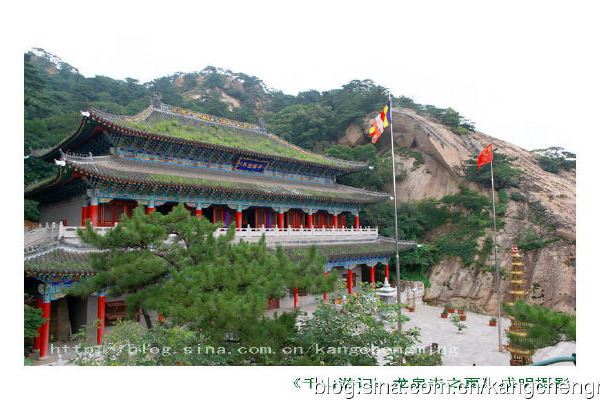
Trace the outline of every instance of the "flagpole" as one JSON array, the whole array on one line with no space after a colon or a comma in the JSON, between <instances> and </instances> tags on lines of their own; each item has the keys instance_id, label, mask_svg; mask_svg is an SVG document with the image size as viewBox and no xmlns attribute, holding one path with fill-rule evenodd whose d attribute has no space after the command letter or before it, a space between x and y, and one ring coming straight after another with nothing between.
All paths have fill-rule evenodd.
<instances>
[{"instance_id":1,"label":"flagpole","mask_svg":"<svg viewBox=\"0 0 600 400\"><path fill-rule=\"evenodd\" d=\"M395 257L396 263L397 289L398 321L398 331L402 332L402 313L401 298L400 275L399 249L398 234L397 198L395 157L394 146L393 124L392 97L390 91L388 94L389 105L390 125L391 149L392 154L393 184L394 210L395 235L396 251Z\"/></svg>"},{"instance_id":2,"label":"flagpole","mask_svg":"<svg viewBox=\"0 0 600 400\"><path fill-rule=\"evenodd\" d=\"M497 249L497 242L496 238L497 234L496 219L495 194L494 182L493 163L493 157L490 162L491 174L492 207L493 217L493 234L494 254L495 272L496 284L497 304L497 308L496 312L497 316L498 345L498 351L503 353L502 342L502 334L501 311L501 304L500 281L500 272L498 264Z\"/></svg>"}]
</instances>

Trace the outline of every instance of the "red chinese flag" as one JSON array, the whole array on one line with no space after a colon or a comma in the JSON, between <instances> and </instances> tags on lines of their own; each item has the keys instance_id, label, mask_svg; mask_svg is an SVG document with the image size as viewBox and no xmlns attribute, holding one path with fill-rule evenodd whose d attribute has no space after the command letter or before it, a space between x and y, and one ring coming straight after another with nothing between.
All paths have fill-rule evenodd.
<instances>
[{"instance_id":1,"label":"red chinese flag","mask_svg":"<svg viewBox=\"0 0 600 400\"><path fill-rule=\"evenodd\" d=\"M490 144L481 151L477 159L477 167L478 169L483 165L490 163L493 159L493 153L492 144Z\"/></svg>"}]
</instances>

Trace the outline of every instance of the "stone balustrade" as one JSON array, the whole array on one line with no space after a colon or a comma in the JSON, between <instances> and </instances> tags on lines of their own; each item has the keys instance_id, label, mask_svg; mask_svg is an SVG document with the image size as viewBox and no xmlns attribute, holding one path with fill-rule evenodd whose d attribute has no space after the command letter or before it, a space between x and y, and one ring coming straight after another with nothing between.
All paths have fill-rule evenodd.
<instances>
[{"instance_id":1,"label":"stone balustrade","mask_svg":"<svg viewBox=\"0 0 600 400\"><path fill-rule=\"evenodd\" d=\"M325 244L341 244L351 242L362 242L377 241L378 237L378 228L364 227L356 228L309 228L303 227L295 228L289 227L281 230L277 227L269 228L253 228L249 227L236 229L235 241L258 242L264 234L267 246L286 245L284 246L304 245L312 243ZM215 233L216 236L226 235L227 228L220 228Z\"/></svg>"},{"instance_id":2,"label":"stone balustrade","mask_svg":"<svg viewBox=\"0 0 600 400\"><path fill-rule=\"evenodd\" d=\"M279 229L278 227L268 228L254 228L248 227L236 229L234 241L238 242L242 240L253 243L258 242L264 234L267 246L274 246L281 245L285 246L304 245L313 243L324 244L339 244L357 242L374 242L378 240L378 228L365 227L355 228L308 228L304 227ZM78 226L63 226L62 223L54 224L43 226L25 232L25 248L32 248L52 242L60 241L75 246L81 245L81 241L77 234ZM107 232L113 227L94 227L95 231L101 235ZM219 228L214 232L215 236L224 236L229 228Z\"/></svg>"}]
</instances>

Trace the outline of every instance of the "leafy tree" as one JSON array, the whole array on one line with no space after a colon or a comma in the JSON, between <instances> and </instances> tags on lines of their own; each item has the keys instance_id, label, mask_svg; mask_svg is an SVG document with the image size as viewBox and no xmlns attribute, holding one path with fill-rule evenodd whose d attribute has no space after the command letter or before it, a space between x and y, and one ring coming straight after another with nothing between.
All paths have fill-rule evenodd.
<instances>
[{"instance_id":1,"label":"leafy tree","mask_svg":"<svg viewBox=\"0 0 600 400\"><path fill-rule=\"evenodd\" d=\"M539 155L538 162L541 168L548 172L557 173L561 170L565 170L566 171L576 169L576 157L575 153L569 152L561 147L548 147L550 148L534 150Z\"/></svg>"},{"instance_id":2,"label":"leafy tree","mask_svg":"<svg viewBox=\"0 0 600 400\"><path fill-rule=\"evenodd\" d=\"M190 215L182 204L167 215L156 213L146 216L141 208L136 209L132 217L123 221L104 236L98 235L89 227L79 232L84 241L107 251L94 255L92 265L97 271L96 275L82 282L72 290L74 294L87 295L105 287L112 296L125 296L130 314L141 308L148 326L153 327L147 310L155 310L164 315L173 326L183 326L192 331L201 333L211 343L235 342L244 345L272 337L279 329L286 330L291 321L288 316L275 316L275 323L265 316L268 298L281 298L294 287L310 293L321 293L331 291L336 275L325 276L321 271L325 261L314 249L299 263L292 263L282 249L272 250L266 247L265 242L232 244L234 230L217 238L213 236L216 226L204 219L198 219Z\"/></svg>"},{"instance_id":3,"label":"leafy tree","mask_svg":"<svg viewBox=\"0 0 600 400\"><path fill-rule=\"evenodd\" d=\"M33 339L37 336L38 332L38 328L46 321L42 316L42 311L39 309L31 306L25 303L24 308L24 354L27 355L31 350L33 343Z\"/></svg>"},{"instance_id":4,"label":"leafy tree","mask_svg":"<svg viewBox=\"0 0 600 400\"><path fill-rule=\"evenodd\" d=\"M523 173L519 168L512 166L511 161L515 161L504 154L496 151L494 154L493 166L494 170L494 183L496 189L515 187L519 185L519 179ZM478 169L477 166L477 154L474 154L474 156L466 162L466 166L465 175L466 179L476 182L487 187L491 187L491 168L490 164L485 165Z\"/></svg>"},{"instance_id":5,"label":"leafy tree","mask_svg":"<svg viewBox=\"0 0 600 400\"><path fill-rule=\"evenodd\" d=\"M505 313L515 318L519 321L523 323L528 336L520 336L508 333L508 335L512 343L520 347L533 350L541 348L555 345L563 341L576 341L576 316L570 314L554 311L542 306L533 304L528 304L521 300L512 305L504 304L503 307Z\"/></svg>"},{"instance_id":6,"label":"leafy tree","mask_svg":"<svg viewBox=\"0 0 600 400\"><path fill-rule=\"evenodd\" d=\"M367 144L353 147L338 145L331 146L325 149L325 153L329 156L342 159L365 162L371 167L367 170L346 174L338 178L339 183L355 187L360 187L369 190L380 191L384 191L387 184L391 184L392 179L392 166L391 157L378 155L374 144ZM396 175L397 181L402 181L408 174L406 170L401 169Z\"/></svg>"},{"instance_id":7,"label":"leafy tree","mask_svg":"<svg viewBox=\"0 0 600 400\"><path fill-rule=\"evenodd\" d=\"M38 203L34 201L25 199L24 207L25 209L24 215L25 219L27 219L33 221L39 221L39 216Z\"/></svg>"},{"instance_id":8,"label":"leafy tree","mask_svg":"<svg viewBox=\"0 0 600 400\"><path fill-rule=\"evenodd\" d=\"M272 116L269 121L269 129L283 138L302 147L313 148L318 142L327 142L333 139L331 128L331 121L333 117L333 113L331 109L325 106L318 104L298 104L287 106Z\"/></svg>"},{"instance_id":9,"label":"leafy tree","mask_svg":"<svg viewBox=\"0 0 600 400\"><path fill-rule=\"evenodd\" d=\"M417 280L423 282L427 288L430 286L430 282L427 276L430 270L431 266L435 264L439 259L439 254L437 248L434 246L425 244L407 251L400 253L401 278L408 280Z\"/></svg>"},{"instance_id":10,"label":"leafy tree","mask_svg":"<svg viewBox=\"0 0 600 400\"><path fill-rule=\"evenodd\" d=\"M24 335L25 339L32 339L36 337L38 333L37 330L46 320L42 317L42 313L40 309L24 304Z\"/></svg>"},{"instance_id":11,"label":"leafy tree","mask_svg":"<svg viewBox=\"0 0 600 400\"><path fill-rule=\"evenodd\" d=\"M329 303L321 302L311 318L305 318L292 342L294 346L304 351L289 355L292 363L298 365L378 365L377 351L372 349L394 348L397 352L381 352L387 365L434 365L442 360L437 357L423 357L417 351L410 355L419 344L419 330L415 328L401 332L389 330L397 321L397 304L386 304L375 294L375 290L364 284L360 291L348 298L346 303L340 306Z\"/></svg>"}]
</instances>

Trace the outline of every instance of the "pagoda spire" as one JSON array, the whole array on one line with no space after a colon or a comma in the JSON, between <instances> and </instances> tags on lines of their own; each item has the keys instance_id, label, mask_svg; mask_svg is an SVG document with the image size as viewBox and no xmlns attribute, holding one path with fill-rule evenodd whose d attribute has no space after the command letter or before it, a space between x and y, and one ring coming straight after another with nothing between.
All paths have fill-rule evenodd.
<instances>
[{"instance_id":1,"label":"pagoda spire","mask_svg":"<svg viewBox=\"0 0 600 400\"><path fill-rule=\"evenodd\" d=\"M508 291L511 296L511 300L507 305L512 306L519 300L523 300L528 292L525 291L524 266L522 259L523 257L516 246L511 249L512 264L511 275L511 289ZM522 366L531 364L533 352L518 346L511 341L506 349L511 353L510 366ZM520 337L525 337L527 334L522 322L517 320L514 316L509 316L511 324L508 330L509 334Z\"/></svg>"}]
</instances>

